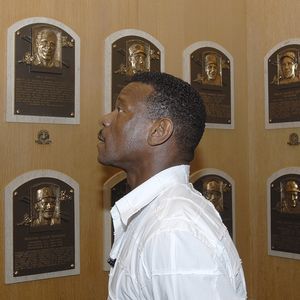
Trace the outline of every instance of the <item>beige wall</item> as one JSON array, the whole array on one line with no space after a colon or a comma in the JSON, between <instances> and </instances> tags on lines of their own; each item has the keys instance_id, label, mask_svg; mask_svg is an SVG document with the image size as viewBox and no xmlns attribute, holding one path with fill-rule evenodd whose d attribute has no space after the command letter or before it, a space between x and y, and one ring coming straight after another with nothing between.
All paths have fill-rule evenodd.
<instances>
[{"instance_id":1,"label":"beige wall","mask_svg":"<svg viewBox=\"0 0 300 300\"><path fill-rule=\"evenodd\" d=\"M74 1L16 0L6 1L0 0L0 39L2 43L0 50L0 159L1 169L0 184L2 199L5 186L12 180L23 173L37 169L53 169L67 174L80 184L81 244L81 275L8 285L4 285L4 242L0 244L0 299L16 300L45 299L106 299L107 274L102 271L102 240L103 234L102 183L118 170L99 166L96 161L96 137L98 130L97 122L104 111L104 39L113 32L128 28L139 29L152 35L164 45L166 53L166 71L182 78L182 53L185 48L198 41L212 41L218 43L233 56L235 68L235 130L208 129L192 165L192 172L202 168L218 168L234 178L236 186L236 241L244 266L250 299L297 299L300 289L292 280L300 275L300 265L298 261L267 256L266 215L266 195L265 186L266 178L280 168L299 164L299 151L286 146L287 137L292 130L264 130L263 83L263 58L266 52L281 40L297 36L297 12L300 8L297 0L290 0L292 6L284 7L284 0L252 1L229 0L225 1L181 0L78 0ZM63 22L81 37L81 125L64 125L9 123L5 122L6 88L6 31L9 26L22 19L36 16L51 18ZM37 145L34 141L39 129L48 129L53 142L50 146ZM0 240L4 241L4 226L3 220L0 224ZM3 206L0 207L0 220L4 218Z\"/></svg>"},{"instance_id":2,"label":"beige wall","mask_svg":"<svg viewBox=\"0 0 300 300\"><path fill-rule=\"evenodd\" d=\"M267 255L266 190L266 181L272 174L280 169L300 165L299 146L287 146L288 136L293 132L300 134L299 128L289 129L274 129L268 130L264 129L264 73L263 64L265 55L277 44L288 39L299 38L300 34L298 16L300 9L300 2L296 0L285 1L281 0L274 0L264 1L252 0L247 2L247 20L248 88L249 146L249 193L251 232L251 248L253 280L254 285L252 292L256 299L300 299L300 287L295 281L300 275L300 262L295 260L276 257Z\"/></svg>"}]
</instances>

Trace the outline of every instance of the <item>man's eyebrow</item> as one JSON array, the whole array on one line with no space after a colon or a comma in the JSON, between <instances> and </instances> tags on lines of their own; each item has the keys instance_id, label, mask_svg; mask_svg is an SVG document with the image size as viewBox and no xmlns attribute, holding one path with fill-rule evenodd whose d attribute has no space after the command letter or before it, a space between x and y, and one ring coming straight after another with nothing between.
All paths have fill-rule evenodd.
<instances>
[{"instance_id":1,"label":"man's eyebrow","mask_svg":"<svg viewBox=\"0 0 300 300\"><path fill-rule=\"evenodd\" d=\"M116 102L122 102L122 97L121 99L120 95L116 98Z\"/></svg>"},{"instance_id":2,"label":"man's eyebrow","mask_svg":"<svg viewBox=\"0 0 300 300\"><path fill-rule=\"evenodd\" d=\"M123 95L119 95L116 100L115 103L116 104L122 104L123 105L124 104L124 100L122 96Z\"/></svg>"}]
</instances>

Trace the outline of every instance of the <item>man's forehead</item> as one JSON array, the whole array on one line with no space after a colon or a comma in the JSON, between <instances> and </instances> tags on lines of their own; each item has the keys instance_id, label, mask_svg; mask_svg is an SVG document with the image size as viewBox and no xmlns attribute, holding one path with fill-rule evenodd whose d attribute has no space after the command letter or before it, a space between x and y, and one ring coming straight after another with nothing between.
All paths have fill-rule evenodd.
<instances>
[{"instance_id":1,"label":"man's forehead","mask_svg":"<svg viewBox=\"0 0 300 300\"><path fill-rule=\"evenodd\" d=\"M146 57L146 54L142 52L138 52L136 53L131 54L134 56L142 56Z\"/></svg>"},{"instance_id":2,"label":"man's forehead","mask_svg":"<svg viewBox=\"0 0 300 300\"><path fill-rule=\"evenodd\" d=\"M154 89L153 88L150 84L148 84L140 82L132 82L128 84L127 84L121 91L118 98L121 99L125 98L129 96L132 97L132 96L137 97L143 98L146 96L147 96L152 93Z\"/></svg>"},{"instance_id":3,"label":"man's forehead","mask_svg":"<svg viewBox=\"0 0 300 300\"><path fill-rule=\"evenodd\" d=\"M56 34L53 32L49 31L45 31L40 34L40 38L43 39L51 38L56 39Z\"/></svg>"}]
</instances>

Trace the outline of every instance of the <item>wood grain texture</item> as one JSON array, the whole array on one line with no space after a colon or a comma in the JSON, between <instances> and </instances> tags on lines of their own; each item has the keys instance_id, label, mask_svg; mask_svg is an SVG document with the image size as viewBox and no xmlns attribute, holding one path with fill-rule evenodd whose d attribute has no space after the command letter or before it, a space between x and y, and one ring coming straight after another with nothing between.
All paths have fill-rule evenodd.
<instances>
[{"instance_id":1,"label":"wood grain texture","mask_svg":"<svg viewBox=\"0 0 300 300\"><path fill-rule=\"evenodd\" d=\"M251 246L250 250L252 263L253 286L251 292L254 299L291 299L295 300L300 298L300 287L295 282L295 278L299 278L300 270L300 262L296 260L267 256L267 230L266 181L274 172L287 167L300 167L299 145L292 147L287 145L289 135L293 132L300 134L299 128L289 129L274 129L268 130L264 129L264 75L263 64L265 55L277 44L288 39L299 38L298 13L300 9L300 1L279 1L273 0L267 1L247 0L247 51L248 83L249 151L249 193L251 224Z\"/></svg>"},{"instance_id":2,"label":"wood grain texture","mask_svg":"<svg viewBox=\"0 0 300 300\"><path fill-rule=\"evenodd\" d=\"M2 43L0 50L0 161L1 167L0 186L2 198L5 186L16 177L26 172L37 169L51 169L63 172L78 182L80 187L81 275L8 285L4 285L4 222L0 223L0 283L0 299L17 300L45 299L90 300L107 299L107 274L102 271L102 246L103 230L102 185L117 169L101 167L97 162L96 138L98 130L98 121L104 111L104 39L115 31L131 28L148 32L165 46L166 72L182 77L182 54L185 48L198 41L213 41L223 46L234 58L235 130L208 129L192 163L191 172L204 168L218 168L234 178L236 185L236 239L239 252L243 261L250 299L262 300L269 299L300 299L300 289L294 281L300 274L300 265L298 261L267 256L266 192L265 182L272 173L283 167L299 165L299 150L286 145L289 133L300 130L264 130L264 112L263 59L268 50L280 41L299 36L298 15L300 4L298 0L290 0L288 7L284 0L271 0L267 1L249 0L208 1L200 0L83 0L70 1L20 0L0 1L0 39ZM81 37L81 124L75 125L9 123L5 122L6 90L6 29L14 23L28 17L48 17L63 22ZM47 129L53 142L50 146L37 145L34 141L39 129ZM3 204L0 208L0 220L4 218Z\"/></svg>"}]
</instances>

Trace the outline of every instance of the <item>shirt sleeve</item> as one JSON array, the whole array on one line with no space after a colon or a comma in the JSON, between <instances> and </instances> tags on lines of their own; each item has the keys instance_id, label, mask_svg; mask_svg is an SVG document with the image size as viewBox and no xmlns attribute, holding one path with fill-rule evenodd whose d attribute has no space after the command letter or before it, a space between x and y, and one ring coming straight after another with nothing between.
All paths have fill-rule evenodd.
<instances>
[{"instance_id":1,"label":"shirt sleeve","mask_svg":"<svg viewBox=\"0 0 300 300\"><path fill-rule=\"evenodd\" d=\"M195 236L191 232L175 230L158 233L150 238L145 245L141 255L142 261L142 267L144 275L148 279L143 282L147 282L143 288L146 299L165 300L180 300L184 299L195 300L203 299L218 300L226 300L245 299L235 291L229 276L226 272L226 270L216 255L214 247L203 237Z\"/></svg>"}]
</instances>

